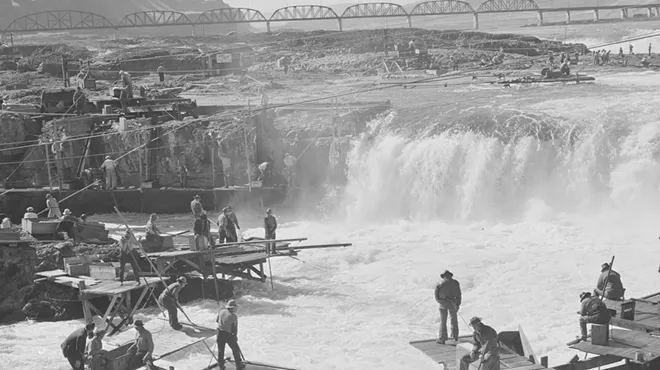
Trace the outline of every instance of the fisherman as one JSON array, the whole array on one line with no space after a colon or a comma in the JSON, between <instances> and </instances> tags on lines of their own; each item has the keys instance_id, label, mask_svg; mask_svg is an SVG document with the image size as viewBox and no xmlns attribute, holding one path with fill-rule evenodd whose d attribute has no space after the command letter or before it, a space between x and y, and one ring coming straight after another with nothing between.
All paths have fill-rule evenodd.
<instances>
[{"instance_id":1,"label":"fisherman","mask_svg":"<svg viewBox=\"0 0 660 370\"><path fill-rule=\"evenodd\" d=\"M241 369L245 368L242 358L242 352L237 342L238 326L238 319L236 313L238 307L234 299L232 299L226 304L225 309L220 312L216 319L218 326L217 342L218 348L218 356L220 359L220 370L225 370L224 361L224 355L225 345L228 345L232 351L236 367L236 369Z\"/></svg>"},{"instance_id":2,"label":"fisherman","mask_svg":"<svg viewBox=\"0 0 660 370\"><path fill-rule=\"evenodd\" d=\"M602 297L609 300L619 301L623 300L625 290L622 284L621 278L619 273L611 269L609 263L603 263L601 266L601 274L598 279L596 289L594 289L594 295L597 297ZM606 282L608 286L605 286Z\"/></svg>"},{"instance_id":3,"label":"fisherman","mask_svg":"<svg viewBox=\"0 0 660 370\"><path fill-rule=\"evenodd\" d=\"M440 315L441 319L440 323L439 338L435 343L444 344L448 338L447 327L447 321L449 315L451 318L451 330L454 341L458 342L459 333L458 322L458 311L460 307L462 299L462 294L459 282L453 279L453 274L446 269L440 276L443 280L436 286L434 294L436 300L440 306Z\"/></svg>"},{"instance_id":4,"label":"fisherman","mask_svg":"<svg viewBox=\"0 0 660 370\"><path fill-rule=\"evenodd\" d=\"M241 230L236 216L233 212L231 206L223 207L222 213L217 220L217 224L219 228L219 243L233 243L238 242L238 230Z\"/></svg>"},{"instance_id":5,"label":"fisherman","mask_svg":"<svg viewBox=\"0 0 660 370\"><path fill-rule=\"evenodd\" d=\"M202 221L202 227L201 234L205 236L207 240L208 245L210 246L214 246L213 239L211 232L211 222L208 218L208 214L204 213L200 216L200 220Z\"/></svg>"},{"instance_id":6,"label":"fisherman","mask_svg":"<svg viewBox=\"0 0 660 370\"><path fill-rule=\"evenodd\" d=\"M26 212L23 217L25 219L38 219L38 215L34 212L34 208L32 207L28 207L26 210Z\"/></svg>"},{"instance_id":7,"label":"fisherman","mask_svg":"<svg viewBox=\"0 0 660 370\"><path fill-rule=\"evenodd\" d=\"M80 238L78 231L77 223L80 221L77 217L73 216L72 212L68 209L65 209L64 214L61 219L56 228L56 232L66 232L68 238L76 240Z\"/></svg>"},{"instance_id":8,"label":"fisherman","mask_svg":"<svg viewBox=\"0 0 660 370\"><path fill-rule=\"evenodd\" d=\"M135 352L130 361L131 365L131 368L138 368L143 366L141 365L147 365L149 369L152 362L152 357L154 349L154 344L151 332L144 328L143 320L135 320L134 325L137 332L136 335L135 342L125 353L131 353Z\"/></svg>"},{"instance_id":9,"label":"fisherman","mask_svg":"<svg viewBox=\"0 0 660 370\"><path fill-rule=\"evenodd\" d=\"M84 370L83 357L85 351L88 335L93 332L95 325L94 323L89 323L83 328L77 330L70 334L61 345L62 353L64 357L68 360L74 370Z\"/></svg>"},{"instance_id":10,"label":"fisherman","mask_svg":"<svg viewBox=\"0 0 660 370\"><path fill-rule=\"evenodd\" d=\"M11 221L7 215L3 213L0 213L0 229L11 229L12 225Z\"/></svg>"},{"instance_id":11,"label":"fisherman","mask_svg":"<svg viewBox=\"0 0 660 370\"><path fill-rule=\"evenodd\" d=\"M188 177L189 171L186 164L186 160L185 153L182 152L178 158L179 173L181 186L183 188L187 188L188 186Z\"/></svg>"},{"instance_id":12,"label":"fisherman","mask_svg":"<svg viewBox=\"0 0 660 370\"><path fill-rule=\"evenodd\" d=\"M158 218L156 214L152 213L149 220L146 225L146 240L150 242L154 242L158 247L162 246L164 238L161 234L161 232L157 226L156 221Z\"/></svg>"},{"instance_id":13,"label":"fisherman","mask_svg":"<svg viewBox=\"0 0 660 370\"><path fill-rule=\"evenodd\" d=\"M56 218L58 219L62 217L62 214L60 210L59 205L56 199L49 193L47 193L46 196L46 206L49 211L47 217L50 218Z\"/></svg>"},{"instance_id":14,"label":"fisherman","mask_svg":"<svg viewBox=\"0 0 660 370\"><path fill-rule=\"evenodd\" d=\"M100 168L105 171L106 189L114 189L117 187L117 183L116 164L114 160L112 160L110 156L106 156L105 159Z\"/></svg>"},{"instance_id":15,"label":"fisherman","mask_svg":"<svg viewBox=\"0 0 660 370\"><path fill-rule=\"evenodd\" d=\"M201 199L200 195L195 195L193 200L192 200L190 205L192 213L195 219L196 219L200 218L203 213L205 212L201 203Z\"/></svg>"},{"instance_id":16,"label":"fisherman","mask_svg":"<svg viewBox=\"0 0 660 370\"><path fill-rule=\"evenodd\" d=\"M161 305L166 308L168 312L169 322L170 326L175 330L180 330L182 327L178 320L178 314L177 310L180 306L178 299L180 291L187 285L187 280L185 276L180 276L176 282L171 284L163 291L159 297L159 301Z\"/></svg>"},{"instance_id":17,"label":"fisherman","mask_svg":"<svg viewBox=\"0 0 660 370\"><path fill-rule=\"evenodd\" d=\"M195 219L193 228L194 236L194 240L195 246L194 250L198 251L202 251L207 249L208 241L206 235L204 234L205 224L209 219L204 220L200 217Z\"/></svg>"},{"instance_id":18,"label":"fisherman","mask_svg":"<svg viewBox=\"0 0 660 370\"><path fill-rule=\"evenodd\" d=\"M84 111L85 109L86 98L80 86L78 86L73 96L73 101L76 108L75 110L77 115L81 115L85 113Z\"/></svg>"},{"instance_id":19,"label":"fisherman","mask_svg":"<svg viewBox=\"0 0 660 370\"><path fill-rule=\"evenodd\" d=\"M266 212L266 216L264 219L265 239L270 240L275 240L276 238L277 221L276 217L272 213L272 209L268 208ZM269 243L268 248L270 249L270 253L277 253L276 247L275 243Z\"/></svg>"},{"instance_id":20,"label":"fisherman","mask_svg":"<svg viewBox=\"0 0 660 370\"><path fill-rule=\"evenodd\" d=\"M562 75L567 76L571 75L570 74L569 60L565 60L561 65L560 71Z\"/></svg>"},{"instance_id":21,"label":"fisherman","mask_svg":"<svg viewBox=\"0 0 660 370\"><path fill-rule=\"evenodd\" d=\"M257 180L258 181L262 181L263 186L264 185L269 184L271 177L271 167L272 167L268 161L262 163L258 166L259 172L260 170L260 175Z\"/></svg>"},{"instance_id":22,"label":"fisherman","mask_svg":"<svg viewBox=\"0 0 660 370\"><path fill-rule=\"evenodd\" d=\"M133 272L135 281L140 285L139 272L140 271L138 263L140 256L139 252L140 246L131 233L127 230L124 235L122 235L120 242L120 269L119 274L120 284L123 285L125 274L125 264L128 263L131 265Z\"/></svg>"},{"instance_id":23,"label":"fisherman","mask_svg":"<svg viewBox=\"0 0 660 370\"><path fill-rule=\"evenodd\" d=\"M132 79L129 73L128 72L120 71L120 75L123 87L127 94L126 98L133 98L133 92Z\"/></svg>"},{"instance_id":24,"label":"fisherman","mask_svg":"<svg viewBox=\"0 0 660 370\"><path fill-rule=\"evenodd\" d=\"M581 309L577 314L580 314L579 323L581 331L581 336L577 338L582 340L586 340L588 336L587 333L587 323L605 325L609 324L611 316L609 311L604 303L597 297L592 297L591 293L587 292L580 293Z\"/></svg>"},{"instance_id":25,"label":"fisherman","mask_svg":"<svg viewBox=\"0 0 660 370\"><path fill-rule=\"evenodd\" d=\"M652 45L653 44L649 43L648 48L648 56L650 57L652 54Z\"/></svg>"},{"instance_id":26,"label":"fisherman","mask_svg":"<svg viewBox=\"0 0 660 370\"><path fill-rule=\"evenodd\" d=\"M224 181L224 185L227 189L231 184L231 159L228 157L220 153L218 153L218 155L221 161Z\"/></svg>"},{"instance_id":27,"label":"fisherman","mask_svg":"<svg viewBox=\"0 0 660 370\"><path fill-rule=\"evenodd\" d=\"M164 82L165 77L165 73L166 71L163 65L163 63L160 63L159 67L157 68L157 72L159 77L159 81L162 82Z\"/></svg>"},{"instance_id":28,"label":"fisherman","mask_svg":"<svg viewBox=\"0 0 660 370\"><path fill-rule=\"evenodd\" d=\"M629 54L632 55L634 54L633 50L633 46L631 43L629 46Z\"/></svg>"},{"instance_id":29,"label":"fisherman","mask_svg":"<svg viewBox=\"0 0 660 370\"><path fill-rule=\"evenodd\" d=\"M103 350L103 344L102 340L107 332L102 329L94 329L93 339L87 343L86 348L85 359L89 365L89 370L104 370L105 366L106 358L104 357L107 352L106 350Z\"/></svg>"},{"instance_id":30,"label":"fisherman","mask_svg":"<svg viewBox=\"0 0 660 370\"><path fill-rule=\"evenodd\" d=\"M285 166L287 174L287 183L289 187L292 187L294 183L294 178L296 173L295 169L297 162L297 158L293 156L288 153L286 153L283 161L284 161Z\"/></svg>"},{"instance_id":31,"label":"fisherman","mask_svg":"<svg viewBox=\"0 0 660 370\"><path fill-rule=\"evenodd\" d=\"M480 360L480 370L500 370L498 334L492 327L483 324L479 317L473 317L470 321L470 325L474 330L473 337L474 345L470 354L463 356L460 362L460 370L468 370L470 363Z\"/></svg>"}]
</instances>

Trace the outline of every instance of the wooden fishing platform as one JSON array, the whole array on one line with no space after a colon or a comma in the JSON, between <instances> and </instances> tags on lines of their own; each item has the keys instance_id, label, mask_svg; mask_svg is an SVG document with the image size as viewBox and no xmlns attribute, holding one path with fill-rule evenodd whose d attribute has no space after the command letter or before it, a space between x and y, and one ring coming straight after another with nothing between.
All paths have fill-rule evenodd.
<instances>
[{"instance_id":1,"label":"wooden fishing platform","mask_svg":"<svg viewBox=\"0 0 660 370\"><path fill-rule=\"evenodd\" d=\"M140 286L135 280L124 281L123 284L115 280L101 280L84 276L76 277L69 276L64 270L45 271L35 274L40 277L37 281L45 280L77 289L79 298L82 304L86 322L92 322L93 313L99 315L106 324L106 328L109 336L113 335L125 325L132 323L132 317L140 306L149 292L153 291L160 282L158 277L142 277ZM110 303L107 309L102 313L90 300L100 297L108 297ZM132 302L132 292L142 290L137 301ZM120 317L120 322L116 325L113 319Z\"/></svg>"},{"instance_id":2,"label":"wooden fishing platform","mask_svg":"<svg viewBox=\"0 0 660 370\"><path fill-rule=\"evenodd\" d=\"M598 367L623 361L626 363L614 369L657 369L660 364L660 338L643 332L614 328L610 328L609 333L609 339L607 345L597 345L588 340L575 344L569 346L569 348L581 351L590 354L602 355L598 358ZM643 358L637 358L638 353L642 353ZM589 359L593 361L596 359Z\"/></svg>"},{"instance_id":3,"label":"wooden fishing platform","mask_svg":"<svg viewBox=\"0 0 660 370\"><path fill-rule=\"evenodd\" d=\"M547 368L547 358L543 358L540 362L535 356L521 328L516 332L503 332L499 333L498 338L500 345L500 364L502 369L531 370L539 370ZM456 370L460 368L458 363L463 356L470 353L473 342L471 336L460 336L457 343L450 339L444 345L436 343L435 339L409 342L411 345L421 351L437 363L442 364L445 370ZM471 363L470 368L475 370L479 369L479 360Z\"/></svg>"},{"instance_id":4,"label":"wooden fishing platform","mask_svg":"<svg viewBox=\"0 0 660 370\"><path fill-rule=\"evenodd\" d=\"M652 333L656 335L660 335L660 292L638 298L621 301L602 300L608 308L616 311L616 315L611 320L610 325L637 331Z\"/></svg>"}]
</instances>

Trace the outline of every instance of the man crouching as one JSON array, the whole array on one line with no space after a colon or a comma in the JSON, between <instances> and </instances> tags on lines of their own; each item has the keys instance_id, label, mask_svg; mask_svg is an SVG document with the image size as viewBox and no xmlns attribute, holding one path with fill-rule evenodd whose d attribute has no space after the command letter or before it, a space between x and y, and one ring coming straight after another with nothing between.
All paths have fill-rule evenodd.
<instances>
[{"instance_id":1,"label":"man crouching","mask_svg":"<svg viewBox=\"0 0 660 370\"><path fill-rule=\"evenodd\" d=\"M473 317L470 321L470 325L474 330L473 336L474 344L473 348L470 354L463 356L459 363L460 370L468 370L471 363L480 360L481 365L479 369L486 370L500 370L499 348L498 335L493 328L482 323L481 319L477 317Z\"/></svg>"}]
</instances>

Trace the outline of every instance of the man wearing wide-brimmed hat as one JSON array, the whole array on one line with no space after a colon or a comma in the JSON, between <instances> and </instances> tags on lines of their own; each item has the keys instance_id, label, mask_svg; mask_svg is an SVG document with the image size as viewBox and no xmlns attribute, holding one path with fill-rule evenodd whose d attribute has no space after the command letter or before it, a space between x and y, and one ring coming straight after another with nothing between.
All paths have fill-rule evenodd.
<instances>
[{"instance_id":1,"label":"man wearing wide-brimmed hat","mask_svg":"<svg viewBox=\"0 0 660 370\"><path fill-rule=\"evenodd\" d=\"M199 219L204 212L203 206L201 202L201 198L200 195L195 195L193 200L192 200L190 205L191 209L192 212L195 219Z\"/></svg>"},{"instance_id":2,"label":"man wearing wide-brimmed hat","mask_svg":"<svg viewBox=\"0 0 660 370\"><path fill-rule=\"evenodd\" d=\"M225 345L228 345L232 351L237 370L245 367L242 357L242 353L237 341L238 325L238 319L236 313L238 306L233 298L227 302L225 309L221 311L216 320L218 324L217 345L218 343L218 356L221 362L219 365L221 370L225 370L224 361L224 355Z\"/></svg>"},{"instance_id":3,"label":"man wearing wide-brimmed hat","mask_svg":"<svg viewBox=\"0 0 660 370\"><path fill-rule=\"evenodd\" d=\"M178 280L176 282L171 284L163 291L159 297L160 304L167 309L168 313L170 327L176 330L180 330L182 327L178 320L178 312L177 310L180 306L178 299L180 291L187 285L187 279L184 275L176 279Z\"/></svg>"},{"instance_id":4,"label":"man wearing wide-brimmed hat","mask_svg":"<svg viewBox=\"0 0 660 370\"><path fill-rule=\"evenodd\" d=\"M594 295L603 297L605 299L618 301L623 300L625 290L623 287L620 274L616 271L612 270L610 264L606 262L601 265L601 274L597 282L597 286L594 290Z\"/></svg>"},{"instance_id":5,"label":"man wearing wide-brimmed hat","mask_svg":"<svg viewBox=\"0 0 660 370\"><path fill-rule=\"evenodd\" d=\"M436 342L443 345L448 338L447 329L447 321L449 315L451 318L451 330L453 341L458 341L459 334L458 323L458 311L460 307L462 299L462 295L459 282L453 279L453 275L450 271L446 270L440 276L442 280L435 288L435 298L439 305L440 315L441 316L439 334L439 338Z\"/></svg>"},{"instance_id":6,"label":"man wearing wide-brimmed hat","mask_svg":"<svg viewBox=\"0 0 660 370\"><path fill-rule=\"evenodd\" d=\"M606 306L598 297L594 297L588 292L584 292L580 294L581 310L577 313L580 314L579 323L581 332L581 336L577 338L583 341L587 339L587 323L606 325L610 322L611 316L610 312Z\"/></svg>"},{"instance_id":7,"label":"man wearing wide-brimmed hat","mask_svg":"<svg viewBox=\"0 0 660 370\"><path fill-rule=\"evenodd\" d=\"M265 239L270 240L275 240L276 238L277 221L276 217L272 213L272 209L268 208L266 212L266 216L264 219ZM267 247L268 247L271 253L277 253L276 248L276 243L268 243Z\"/></svg>"},{"instance_id":8,"label":"man wearing wide-brimmed hat","mask_svg":"<svg viewBox=\"0 0 660 370\"><path fill-rule=\"evenodd\" d=\"M142 320L135 320L134 325L137 332L135 342L127 351L128 354L135 350L135 354L131 358L131 364L132 368L136 368L151 362L154 349L154 344L151 332L146 329Z\"/></svg>"},{"instance_id":9,"label":"man wearing wide-brimmed hat","mask_svg":"<svg viewBox=\"0 0 660 370\"><path fill-rule=\"evenodd\" d=\"M238 242L238 231L240 228L236 215L235 215L231 206L227 206L222 209L222 214L218 217L217 224L219 228L219 243L233 243Z\"/></svg>"},{"instance_id":10,"label":"man wearing wide-brimmed hat","mask_svg":"<svg viewBox=\"0 0 660 370\"><path fill-rule=\"evenodd\" d=\"M484 324L479 317L473 317L469 324L474 330L473 336L474 344L473 348L470 354L463 356L460 362L460 370L468 370L470 363L480 360L482 370L500 370L499 348L498 335L493 328Z\"/></svg>"}]
</instances>

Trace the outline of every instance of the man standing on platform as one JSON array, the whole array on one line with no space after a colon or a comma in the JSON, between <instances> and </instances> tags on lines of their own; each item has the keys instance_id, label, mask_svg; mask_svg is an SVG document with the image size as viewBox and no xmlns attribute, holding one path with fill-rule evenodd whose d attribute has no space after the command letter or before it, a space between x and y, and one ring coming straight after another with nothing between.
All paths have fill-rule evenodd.
<instances>
[{"instance_id":1,"label":"man standing on platform","mask_svg":"<svg viewBox=\"0 0 660 370\"><path fill-rule=\"evenodd\" d=\"M160 82L164 82L165 77L165 73L166 71L162 63L161 63L157 69L158 77L159 75L159 80Z\"/></svg>"},{"instance_id":2,"label":"man standing on platform","mask_svg":"<svg viewBox=\"0 0 660 370\"><path fill-rule=\"evenodd\" d=\"M138 261L140 257L139 252L140 246L130 232L128 231L121 237L120 244L120 269L119 274L120 284L123 285L125 268L125 264L128 263L131 265L136 282L140 285Z\"/></svg>"},{"instance_id":3,"label":"man standing on platform","mask_svg":"<svg viewBox=\"0 0 660 370\"><path fill-rule=\"evenodd\" d=\"M463 356L460 362L460 370L468 370L471 363L480 360L480 366L481 370L500 370L500 365L498 335L493 328L482 323L481 319L477 317L473 317L470 321L470 325L474 330L473 336L474 344L473 348L470 354Z\"/></svg>"},{"instance_id":4,"label":"man standing on platform","mask_svg":"<svg viewBox=\"0 0 660 370\"><path fill-rule=\"evenodd\" d=\"M74 370L84 370L83 357L86 348L86 344L89 333L92 333L95 327L95 323L89 323L83 328L77 330L70 334L61 345L63 355L69 362Z\"/></svg>"},{"instance_id":5,"label":"man standing on platform","mask_svg":"<svg viewBox=\"0 0 660 370\"><path fill-rule=\"evenodd\" d=\"M236 313L238 307L235 300L229 300L225 308L217 317L216 321L218 325L217 343L218 347L218 356L220 360L220 369L225 370L224 361L224 355L225 345L228 345L232 351L234 359L236 365L236 369L244 369L245 367L242 360L241 351L237 341L238 325L238 319Z\"/></svg>"},{"instance_id":6,"label":"man standing on platform","mask_svg":"<svg viewBox=\"0 0 660 370\"><path fill-rule=\"evenodd\" d=\"M105 170L106 185L106 189L115 189L117 186L116 163L112 160L110 156L106 156L104 161L101 166L101 169Z\"/></svg>"},{"instance_id":7,"label":"man standing on platform","mask_svg":"<svg viewBox=\"0 0 660 370\"><path fill-rule=\"evenodd\" d=\"M266 212L266 216L264 219L265 239L270 240L275 240L276 238L277 221L276 217L272 215L272 209L268 208ZM277 253L275 243L268 243L268 248L270 249L270 253Z\"/></svg>"},{"instance_id":8,"label":"man standing on platform","mask_svg":"<svg viewBox=\"0 0 660 370\"><path fill-rule=\"evenodd\" d=\"M461 305L462 295L459 282L453 279L453 275L450 271L446 271L440 275L442 281L436 286L434 296L440 307L439 309L441 318L439 334L439 338L436 342L439 344L445 344L445 342L448 338L447 327L447 320L449 315L451 318L451 330L453 341L458 341L459 334L458 323L458 311Z\"/></svg>"},{"instance_id":9,"label":"man standing on platform","mask_svg":"<svg viewBox=\"0 0 660 370\"><path fill-rule=\"evenodd\" d=\"M195 195L193 200L190 205L191 209L192 212L195 219L199 219L204 212L204 211L203 207L201 203L201 198L199 195Z\"/></svg>"},{"instance_id":10,"label":"man standing on platform","mask_svg":"<svg viewBox=\"0 0 660 370\"><path fill-rule=\"evenodd\" d=\"M219 243L233 243L238 242L238 235L237 233L240 228L237 218L232 209L231 206L226 206L228 207L223 208L223 213L219 217L217 223L219 227Z\"/></svg>"},{"instance_id":11,"label":"man standing on platform","mask_svg":"<svg viewBox=\"0 0 660 370\"><path fill-rule=\"evenodd\" d=\"M137 332L135 342L127 351L128 354L135 350L135 354L131 357L131 361L132 368L137 368L147 364L147 368L150 368L154 349L154 344L152 335L148 330L144 328L144 323L140 320L135 320L134 324Z\"/></svg>"},{"instance_id":12,"label":"man standing on platform","mask_svg":"<svg viewBox=\"0 0 660 370\"><path fill-rule=\"evenodd\" d=\"M47 194L46 195L46 206L48 210L48 218L56 218L58 219L62 217L62 214L58 203L56 199L49 193Z\"/></svg>"},{"instance_id":13,"label":"man standing on platform","mask_svg":"<svg viewBox=\"0 0 660 370\"><path fill-rule=\"evenodd\" d=\"M180 305L178 301L178 297L181 290L187 285L187 281L186 277L182 276L177 279L177 282L169 285L162 293L159 298L160 304L167 309L168 313L169 321L170 326L175 330L180 330L182 327L178 320L178 314L177 310Z\"/></svg>"}]
</instances>

